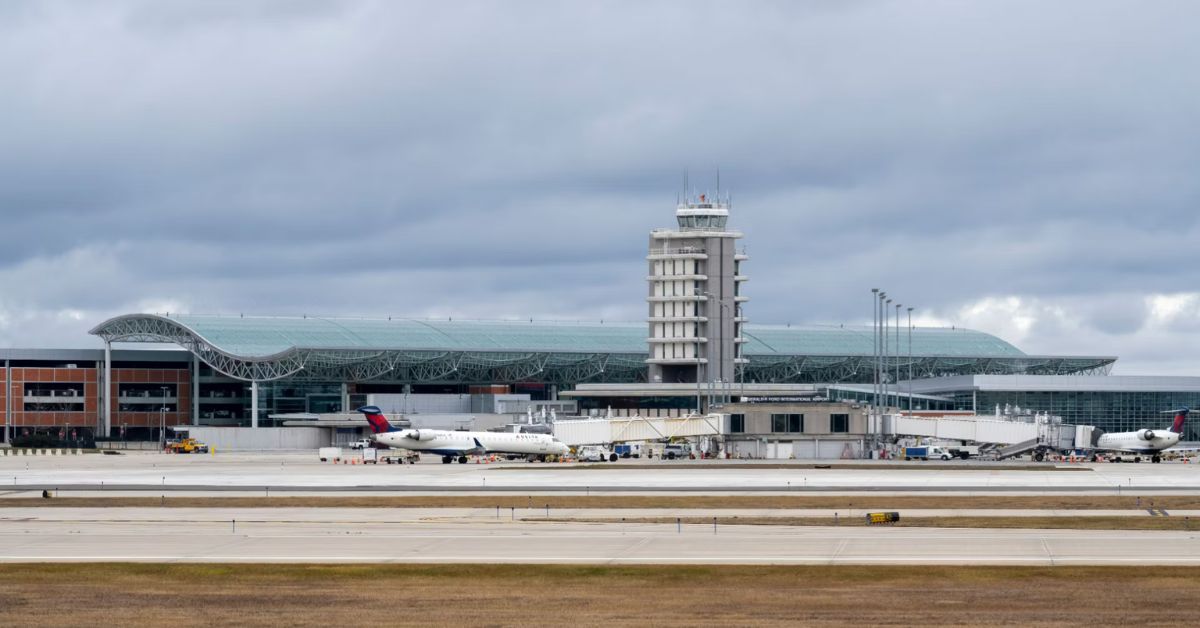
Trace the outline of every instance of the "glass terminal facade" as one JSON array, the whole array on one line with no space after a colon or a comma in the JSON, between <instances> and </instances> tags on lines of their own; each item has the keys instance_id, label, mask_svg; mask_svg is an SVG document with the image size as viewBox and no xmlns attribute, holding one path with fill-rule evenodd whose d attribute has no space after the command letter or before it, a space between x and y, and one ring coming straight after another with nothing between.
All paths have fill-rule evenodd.
<instances>
[{"instance_id":1,"label":"glass terminal facade","mask_svg":"<svg viewBox=\"0 0 1200 628\"><path fill-rule=\"evenodd\" d=\"M1095 426L1107 432L1125 432L1148 428L1164 428L1170 425L1173 411L1183 407L1200 409L1200 377L1152 376L988 376L984 375L915 380L911 383L916 392L948 399L956 410L966 410L985 415L1019 409L1023 412L1048 414L1061 417L1065 423ZM1191 416L1186 424L1182 441L1200 441L1200 417Z\"/></svg>"},{"instance_id":2,"label":"glass terminal facade","mask_svg":"<svg viewBox=\"0 0 1200 628\"><path fill-rule=\"evenodd\" d=\"M1002 412L1006 407L1046 413L1063 418L1064 423L1095 426L1107 432L1125 432L1148 428L1166 428L1171 424L1173 416L1170 411L1181 407L1200 408L1200 392L1120 392L1098 391L1015 391L966 391L955 393L953 398L956 409L968 410L973 409L982 414L992 414L998 406ZM1200 441L1200 418L1192 415L1185 425L1183 441Z\"/></svg>"}]
</instances>

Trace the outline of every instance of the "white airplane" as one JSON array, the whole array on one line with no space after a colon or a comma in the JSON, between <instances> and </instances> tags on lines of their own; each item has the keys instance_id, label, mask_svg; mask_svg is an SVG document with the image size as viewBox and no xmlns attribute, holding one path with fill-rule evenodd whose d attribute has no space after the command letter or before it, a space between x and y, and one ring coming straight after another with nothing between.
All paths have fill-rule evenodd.
<instances>
[{"instance_id":1,"label":"white airplane","mask_svg":"<svg viewBox=\"0 0 1200 628\"><path fill-rule=\"evenodd\" d=\"M366 417L372 431L374 441L390 447L440 455L444 464L452 463L455 459L464 464L468 461L468 456L483 455L490 453L522 455L543 460L549 455L565 455L570 449L551 435L502 432L457 431L424 429L399 429L392 426L377 406L365 406L357 409Z\"/></svg>"},{"instance_id":2,"label":"white airplane","mask_svg":"<svg viewBox=\"0 0 1200 628\"><path fill-rule=\"evenodd\" d=\"M1177 445L1180 441L1189 410L1187 407L1175 411L1174 421L1170 427L1165 429L1143 429L1131 432L1114 433L1101 435L1096 444L1096 450L1120 453L1135 453L1135 462L1140 460L1140 455L1151 455L1154 463L1160 462L1160 452ZM1119 463L1122 457L1118 456L1114 459Z\"/></svg>"}]
</instances>

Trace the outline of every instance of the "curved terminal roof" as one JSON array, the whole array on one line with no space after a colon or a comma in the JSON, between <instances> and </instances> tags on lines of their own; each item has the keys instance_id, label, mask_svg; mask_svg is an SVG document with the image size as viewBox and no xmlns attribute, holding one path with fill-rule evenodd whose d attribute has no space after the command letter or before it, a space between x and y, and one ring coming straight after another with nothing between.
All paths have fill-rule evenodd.
<instances>
[{"instance_id":1,"label":"curved terminal roof","mask_svg":"<svg viewBox=\"0 0 1200 628\"><path fill-rule=\"evenodd\" d=\"M90 332L112 342L171 342L189 349L219 371L238 378L266 380L301 375L359 380L385 377L418 381L462 381L466 377L497 377L478 382L541 379L566 383L587 380L637 381L647 353L647 325L643 323L607 323L268 317L170 316L131 314L103 322ZM873 355L873 336L871 327L746 325L744 354L750 361L746 373L750 377L757 369L809 361L810 368L857 364ZM1041 358L1029 356L996 336L968 329L914 328L912 335L913 358L958 364L956 373L967 374L982 361L1013 365L997 372L1008 372L1048 360L1081 360L1091 368L1109 366L1114 358ZM569 367L583 370L551 374L547 371ZM513 372L494 372L517 364L525 367ZM907 354L907 332L900 343Z\"/></svg>"},{"instance_id":2,"label":"curved terminal roof","mask_svg":"<svg viewBox=\"0 0 1200 628\"><path fill-rule=\"evenodd\" d=\"M370 349L493 352L523 351L579 353L646 353L647 324L526 321L456 321L450 320L179 316L169 318L228 353L249 358L272 356L293 349ZM872 355L872 331L870 327L804 326L770 326L746 324L744 354L847 355ZM977 357L1010 357L1026 355L1014 346L992 335L966 329L914 328L912 340L914 355ZM92 333L100 335L108 323L98 326ZM901 339L907 353L907 335Z\"/></svg>"}]
</instances>

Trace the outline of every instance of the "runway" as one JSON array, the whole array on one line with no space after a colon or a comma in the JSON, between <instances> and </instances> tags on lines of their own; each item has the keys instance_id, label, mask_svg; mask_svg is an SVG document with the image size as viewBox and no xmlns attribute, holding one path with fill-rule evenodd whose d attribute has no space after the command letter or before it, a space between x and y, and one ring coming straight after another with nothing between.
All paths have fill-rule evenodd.
<instances>
[{"instance_id":1,"label":"runway","mask_svg":"<svg viewBox=\"0 0 1200 628\"><path fill-rule=\"evenodd\" d=\"M1200 565L1200 531L1117 531L895 528L862 526L812 527L538 522L487 518L484 512L456 521L430 521L425 511L406 518L387 511L360 509L187 509L122 508L83 509L7 509L0 523L0 562L225 562L408 563L774 564Z\"/></svg>"},{"instance_id":2,"label":"runway","mask_svg":"<svg viewBox=\"0 0 1200 628\"><path fill-rule=\"evenodd\" d=\"M385 493L685 493L706 492L733 493L846 492L931 493L935 492L1080 493L1120 494L1134 489L1140 493L1177 494L1200 492L1200 466L1187 464L1094 464L1060 467L1046 463L1044 470L999 469L966 463L950 468L924 468L920 462L864 468L785 468L766 464L735 467L722 461L705 461L685 467L663 461L650 468L621 468L626 461L590 466L522 463L451 465L428 463L413 465L341 465L318 462L312 453L278 454L230 454L183 456L154 453L133 453L120 456L0 457L0 491L39 490L165 492L273 492L314 493L370 492Z\"/></svg>"}]
</instances>

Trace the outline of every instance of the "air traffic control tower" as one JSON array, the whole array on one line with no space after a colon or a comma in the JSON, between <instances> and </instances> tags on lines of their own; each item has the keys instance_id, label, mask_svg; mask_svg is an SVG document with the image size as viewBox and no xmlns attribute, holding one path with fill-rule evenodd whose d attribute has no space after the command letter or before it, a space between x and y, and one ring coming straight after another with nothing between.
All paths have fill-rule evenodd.
<instances>
[{"instance_id":1,"label":"air traffic control tower","mask_svg":"<svg viewBox=\"0 0 1200 628\"><path fill-rule=\"evenodd\" d=\"M700 195L694 197L686 195L676 208L677 229L656 229L650 234L648 259L649 305L649 335L648 382L653 383L701 383L706 386L719 387L737 382L737 367L747 361L742 356L743 303L749 299L741 294L740 287L747 278L742 273L742 264L749 258L736 250L735 245L742 233L727 229L730 200Z\"/></svg>"}]
</instances>

